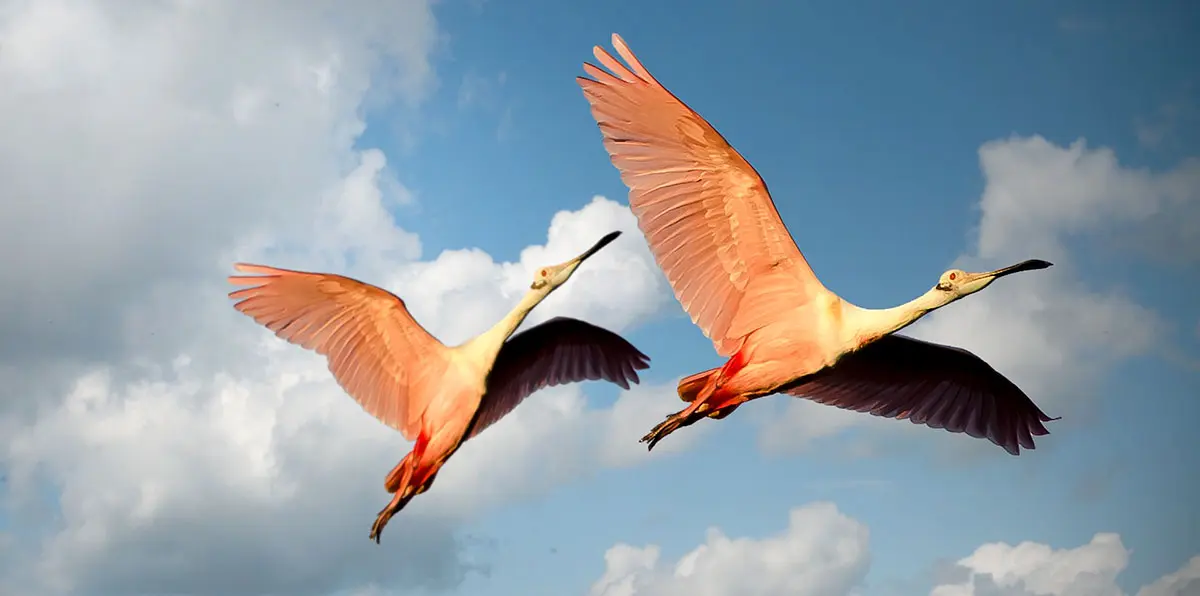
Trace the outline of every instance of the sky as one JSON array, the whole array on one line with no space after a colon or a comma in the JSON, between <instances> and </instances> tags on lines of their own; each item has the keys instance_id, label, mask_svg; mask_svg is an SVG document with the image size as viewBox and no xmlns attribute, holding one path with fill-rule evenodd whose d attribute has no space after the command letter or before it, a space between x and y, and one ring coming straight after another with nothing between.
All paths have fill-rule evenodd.
<instances>
[{"instance_id":1,"label":"sky","mask_svg":"<svg viewBox=\"0 0 1200 596\"><path fill-rule=\"evenodd\" d=\"M381 0L102 2L98 0L0 0L0 249L8 269L0 291L0 593L27 595L152 595L843 596L1175 596L1200 594L1200 443L1193 428L1200 415L1200 63L1194 40L1200 9L1188 2L813 2ZM779 396L757 400L722 421L705 420L669 436L650 453L636 439L682 404L674 394L678 378L721 364L655 267L574 77L617 31L658 79L711 122L761 172L790 231L824 285L859 306L892 307L928 290L950 266L978 270L1041 257L1056 267L1008 278L913 325L911 335L971 349L1017 383L1056 421L1034 449L1014 458L986 441ZM565 314L618 331L653 359L633 389L590 382L540 391L449 459L437 482L391 521L379 546L366 539L375 514L389 499L381 481L410 445L340 392L320 357L277 339L232 308L225 279L236 260L349 275L394 291L434 335L452 344L485 330L517 302L538 267L563 261L614 229L624 232L533 313L527 325Z\"/></svg>"}]
</instances>

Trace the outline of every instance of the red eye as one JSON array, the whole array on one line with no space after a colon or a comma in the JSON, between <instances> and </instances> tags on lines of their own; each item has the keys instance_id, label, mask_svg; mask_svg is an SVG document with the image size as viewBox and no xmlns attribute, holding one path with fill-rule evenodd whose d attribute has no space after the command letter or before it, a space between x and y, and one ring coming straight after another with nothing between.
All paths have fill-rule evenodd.
<instances>
[{"instance_id":1,"label":"red eye","mask_svg":"<svg viewBox=\"0 0 1200 596\"><path fill-rule=\"evenodd\" d=\"M540 276L545 277L548 275L548 270L546 269L542 269L539 273Z\"/></svg>"},{"instance_id":2,"label":"red eye","mask_svg":"<svg viewBox=\"0 0 1200 596\"><path fill-rule=\"evenodd\" d=\"M955 280L957 276L957 274L955 273L950 273L949 276L948 276L950 280Z\"/></svg>"}]
</instances>

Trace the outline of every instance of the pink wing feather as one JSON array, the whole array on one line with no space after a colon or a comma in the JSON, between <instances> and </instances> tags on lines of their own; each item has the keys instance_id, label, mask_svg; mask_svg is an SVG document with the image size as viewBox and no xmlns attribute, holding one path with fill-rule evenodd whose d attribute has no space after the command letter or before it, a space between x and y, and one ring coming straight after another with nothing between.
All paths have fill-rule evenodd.
<instances>
[{"instance_id":1,"label":"pink wing feather","mask_svg":"<svg viewBox=\"0 0 1200 596\"><path fill-rule=\"evenodd\" d=\"M265 274L260 276L229 276L230 283L255 286L231 292L230 297L239 300L234 307L268 328L281 338L326 356L331 371L342 388L369 413L401 433L409 440L415 440L430 396L434 394L430 387L439 380L446 367L448 350L413 319L400 298L380 288L338 275L293 271L265 266L238 263L235 267L238 271Z\"/></svg>"},{"instance_id":2,"label":"pink wing feather","mask_svg":"<svg viewBox=\"0 0 1200 596\"><path fill-rule=\"evenodd\" d=\"M888 335L846 356L835 365L784 391L791 395L842 408L888 418L907 419L914 423L989 440L1015 456L1022 449L1035 449L1033 437L1049 434L1043 423L1055 420L1042 412L1022 390L973 353L962 349L923 341L900 335Z\"/></svg>"},{"instance_id":3,"label":"pink wing feather","mask_svg":"<svg viewBox=\"0 0 1200 596\"><path fill-rule=\"evenodd\" d=\"M817 292L827 292L808 265L779 216L765 184L753 167L707 122L665 88L645 68L618 35L613 34L613 46L632 68L627 68L598 45L593 54L612 74L586 62L583 69L595 79L577 77L604 138L604 145L630 191L629 202L659 266L665 272L678 300L723 357L738 351L745 336L779 318L780 313L804 308Z\"/></svg>"},{"instance_id":4,"label":"pink wing feather","mask_svg":"<svg viewBox=\"0 0 1200 596\"><path fill-rule=\"evenodd\" d=\"M636 371L648 368L649 358L621 336L600 327L573 318L557 317L512 336L502 347L487 381L487 388L468 438L474 437L509 413L528 396L544 387L588 380L608 380L627 390L630 382L640 382Z\"/></svg>"}]
</instances>

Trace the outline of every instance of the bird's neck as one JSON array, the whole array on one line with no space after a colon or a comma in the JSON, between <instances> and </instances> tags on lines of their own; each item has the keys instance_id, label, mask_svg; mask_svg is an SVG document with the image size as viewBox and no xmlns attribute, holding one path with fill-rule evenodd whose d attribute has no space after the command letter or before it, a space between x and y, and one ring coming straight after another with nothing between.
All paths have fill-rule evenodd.
<instances>
[{"instance_id":1,"label":"bird's neck","mask_svg":"<svg viewBox=\"0 0 1200 596\"><path fill-rule=\"evenodd\" d=\"M855 337L847 339L861 346L887 335L894 333L912 324L930 312L946 304L940 291L932 290L908 302L895 307L883 309L870 309L850 305L854 323L846 327L853 330Z\"/></svg>"},{"instance_id":2,"label":"bird's neck","mask_svg":"<svg viewBox=\"0 0 1200 596\"><path fill-rule=\"evenodd\" d=\"M489 371L505 341L514 333L532 310L536 306L547 297L548 291L532 289L527 292L513 309L488 330L468 342L463 347L484 363Z\"/></svg>"}]
</instances>

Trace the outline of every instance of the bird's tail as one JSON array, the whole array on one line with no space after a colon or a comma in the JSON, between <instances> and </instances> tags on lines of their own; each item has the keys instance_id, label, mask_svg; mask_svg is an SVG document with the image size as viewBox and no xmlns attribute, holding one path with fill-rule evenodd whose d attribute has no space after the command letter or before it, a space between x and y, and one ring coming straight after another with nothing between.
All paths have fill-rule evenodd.
<instances>
[{"instance_id":1,"label":"bird's tail","mask_svg":"<svg viewBox=\"0 0 1200 596\"><path fill-rule=\"evenodd\" d=\"M722 368L716 368L694 374L684 378L678 383L677 391L681 400L685 402L691 402L695 401L708 385L714 381L717 374L721 372Z\"/></svg>"}]
</instances>

